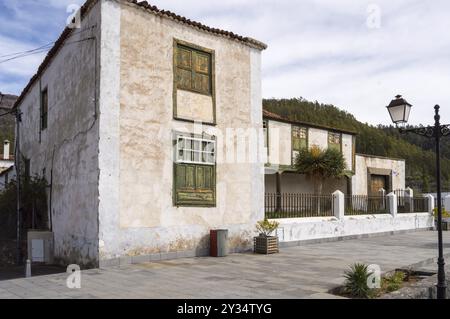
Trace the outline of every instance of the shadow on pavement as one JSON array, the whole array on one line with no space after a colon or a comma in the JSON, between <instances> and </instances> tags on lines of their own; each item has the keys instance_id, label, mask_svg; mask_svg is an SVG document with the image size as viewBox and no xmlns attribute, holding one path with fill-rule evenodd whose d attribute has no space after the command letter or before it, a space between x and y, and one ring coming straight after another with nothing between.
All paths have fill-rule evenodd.
<instances>
[{"instance_id":1,"label":"shadow on pavement","mask_svg":"<svg viewBox=\"0 0 450 319\"><path fill-rule=\"evenodd\" d=\"M66 268L61 266L53 265L49 265L33 264L31 267L31 273L32 277L47 275L62 273L66 273ZM15 279L21 278L25 278L25 264L20 266L16 266L0 267L0 281Z\"/></svg>"}]
</instances>

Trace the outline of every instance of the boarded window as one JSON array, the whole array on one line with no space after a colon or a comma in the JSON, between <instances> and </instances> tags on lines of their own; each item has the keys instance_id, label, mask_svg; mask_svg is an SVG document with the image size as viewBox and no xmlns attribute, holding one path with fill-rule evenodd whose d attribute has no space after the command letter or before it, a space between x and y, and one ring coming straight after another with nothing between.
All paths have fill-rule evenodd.
<instances>
[{"instance_id":1,"label":"boarded window","mask_svg":"<svg viewBox=\"0 0 450 319\"><path fill-rule=\"evenodd\" d=\"M336 150L341 151L341 142L342 138L340 133L330 132L328 134L328 147Z\"/></svg>"},{"instance_id":2,"label":"boarded window","mask_svg":"<svg viewBox=\"0 0 450 319\"><path fill-rule=\"evenodd\" d=\"M41 92L41 99L40 118L40 124L41 130L45 130L47 128L48 124L48 91L49 90L45 89Z\"/></svg>"},{"instance_id":3,"label":"boarded window","mask_svg":"<svg viewBox=\"0 0 450 319\"><path fill-rule=\"evenodd\" d=\"M302 149L307 147L307 128L304 127L294 126L292 128L292 144L293 150L298 151Z\"/></svg>"},{"instance_id":4,"label":"boarded window","mask_svg":"<svg viewBox=\"0 0 450 319\"><path fill-rule=\"evenodd\" d=\"M296 126L292 126L292 162L295 163L295 161L298 155L300 150L308 147L308 138L307 140L308 129L305 127Z\"/></svg>"},{"instance_id":5,"label":"boarded window","mask_svg":"<svg viewBox=\"0 0 450 319\"><path fill-rule=\"evenodd\" d=\"M211 95L212 93L212 61L211 54L203 51L178 44L176 48L176 80L177 88L180 89L188 90L204 94Z\"/></svg>"},{"instance_id":6,"label":"boarded window","mask_svg":"<svg viewBox=\"0 0 450 319\"><path fill-rule=\"evenodd\" d=\"M175 148L174 191L174 202L176 206L215 206L215 140L185 136L177 136Z\"/></svg>"}]
</instances>

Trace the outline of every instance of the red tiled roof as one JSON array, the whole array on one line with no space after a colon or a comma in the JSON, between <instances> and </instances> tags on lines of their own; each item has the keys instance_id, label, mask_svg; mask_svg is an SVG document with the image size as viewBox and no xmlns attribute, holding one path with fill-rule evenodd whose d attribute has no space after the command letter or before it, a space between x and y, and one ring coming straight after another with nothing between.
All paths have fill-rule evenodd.
<instances>
[{"instance_id":1,"label":"red tiled roof","mask_svg":"<svg viewBox=\"0 0 450 319\"><path fill-rule=\"evenodd\" d=\"M265 117L275 119L286 120L286 119L277 114L270 112L264 109L263 110L263 117Z\"/></svg>"},{"instance_id":2,"label":"red tiled roof","mask_svg":"<svg viewBox=\"0 0 450 319\"><path fill-rule=\"evenodd\" d=\"M343 129L331 127L324 125L315 124L296 120L291 120L275 113L263 109L263 118L271 119L277 121L285 122L295 124L326 130L338 132L345 133L353 135L357 135L358 134L354 131Z\"/></svg>"},{"instance_id":3,"label":"red tiled roof","mask_svg":"<svg viewBox=\"0 0 450 319\"><path fill-rule=\"evenodd\" d=\"M262 50L266 49L267 45L259 41L249 37L245 37L223 30L209 27L198 22L186 18L166 10L161 10L155 6L150 5L147 1L138 2L135 0L123 0L129 3L139 6L154 14L168 18L204 31L239 41L249 46ZM70 35L72 33L73 29L66 27L39 67L37 72L31 79L18 98L14 105L14 109L21 103L26 94L37 79L50 63L55 55L56 55L63 45L65 41ZM99 0L87 0L81 8L81 18L83 18L96 3Z\"/></svg>"},{"instance_id":4,"label":"red tiled roof","mask_svg":"<svg viewBox=\"0 0 450 319\"><path fill-rule=\"evenodd\" d=\"M191 21L191 20L166 10L160 10L158 7L150 5L147 1L138 2L137 0L125 0L132 3L144 8L155 14L167 17L177 21L197 28L201 30L234 39L244 43L252 47L262 50L266 49L267 45L259 41L249 37L244 37L234 33L216 28L212 28L195 21Z\"/></svg>"}]
</instances>

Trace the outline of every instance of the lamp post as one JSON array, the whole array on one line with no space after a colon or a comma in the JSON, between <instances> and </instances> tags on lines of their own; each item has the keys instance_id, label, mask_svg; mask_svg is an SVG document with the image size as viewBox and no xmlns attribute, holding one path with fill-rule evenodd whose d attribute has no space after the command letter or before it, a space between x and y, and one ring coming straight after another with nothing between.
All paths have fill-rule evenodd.
<instances>
[{"instance_id":1,"label":"lamp post","mask_svg":"<svg viewBox=\"0 0 450 319\"><path fill-rule=\"evenodd\" d=\"M438 244L438 272L437 295L437 299L446 299L446 292L445 269L444 270L445 263L443 255L442 216L441 185L440 148L440 141L441 137L450 135L450 125L441 125L439 112L440 106L436 104L435 108L435 122L434 126L408 128L400 127L400 134L413 133L435 139L436 165L437 194L438 212L437 216ZM400 124L405 125L408 121L412 105L407 102L401 95L397 95L395 99L391 101L387 108L393 122L396 126Z\"/></svg>"}]
</instances>

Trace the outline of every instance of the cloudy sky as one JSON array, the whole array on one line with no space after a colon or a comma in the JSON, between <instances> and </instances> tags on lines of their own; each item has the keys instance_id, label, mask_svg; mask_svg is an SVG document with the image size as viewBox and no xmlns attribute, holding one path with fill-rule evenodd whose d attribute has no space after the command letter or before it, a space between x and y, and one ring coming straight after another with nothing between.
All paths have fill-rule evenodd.
<instances>
[{"instance_id":1,"label":"cloudy sky","mask_svg":"<svg viewBox=\"0 0 450 319\"><path fill-rule=\"evenodd\" d=\"M303 97L310 100L333 104L354 114L359 120L374 124L390 122L384 107L398 92L415 106L410 122L428 124L432 122L432 108L437 103L441 105L443 121L450 122L450 2L446 0L423 1L419 0L384 0L376 1L354 0L234 0L212 1L196 0L152 0L152 4L210 25L255 38L269 44L269 49L263 53L263 97ZM64 27L68 14L66 9L69 4L81 4L84 0L0 0L0 56L36 48L55 40ZM1 63L5 58L0 57L0 91L18 94L34 73L45 54L37 55Z\"/></svg>"}]
</instances>

